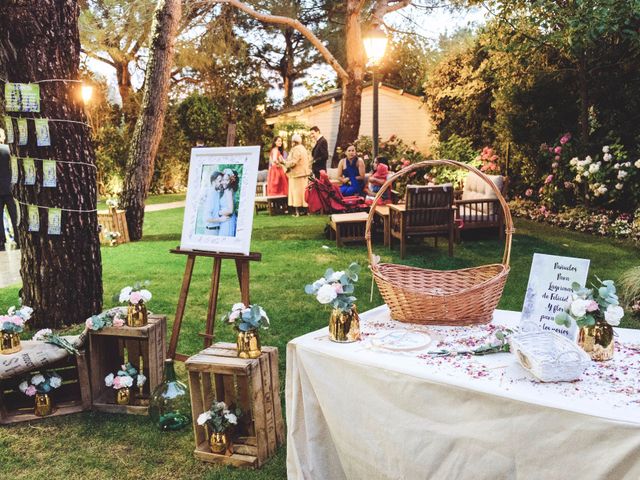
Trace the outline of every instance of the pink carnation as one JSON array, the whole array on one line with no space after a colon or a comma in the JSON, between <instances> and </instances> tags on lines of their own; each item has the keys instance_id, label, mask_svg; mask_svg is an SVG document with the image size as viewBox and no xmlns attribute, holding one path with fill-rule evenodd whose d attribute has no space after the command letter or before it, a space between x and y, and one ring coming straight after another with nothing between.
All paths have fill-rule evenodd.
<instances>
[{"instance_id":1,"label":"pink carnation","mask_svg":"<svg viewBox=\"0 0 640 480\"><path fill-rule=\"evenodd\" d=\"M86 327L89 329L93 329L93 323L91 318L88 318L85 323Z\"/></svg>"},{"instance_id":2,"label":"pink carnation","mask_svg":"<svg viewBox=\"0 0 640 480\"><path fill-rule=\"evenodd\" d=\"M571 139L571 135L570 133L566 133L561 137L560 142L563 146L564 145Z\"/></svg>"},{"instance_id":3,"label":"pink carnation","mask_svg":"<svg viewBox=\"0 0 640 480\"><path fill-rule=\"evenodd\" d=\"M551 183L553 180L553 175L548 175L545 180L544 183L547 184Z\"/></svg>"},{"instance_id":4,"label":"pink carnation","mask_svg":"<svg viewBox=\"0 0 640 480\"><path fill-rule=\"evenodd\" d=\"M29 385L25 391L25 394L28 396L34 396L36 392L36 387L33 385Z\"/></svg>"},{"instance_id":5,"label":"pink carnation","mask_svg":"<svg viewBox=\"0 0 640 480\"><path fill-rule=\"evenodd\" d=\"M134 291L136 292L132 292L130 295L129 301L133 304L138 304L143 298L140 292Z\"/></svg>"},{"instance_id":6,"label":"pink carnation","mask_svg":"<svg viewBox=\"0 0 640 480\"><path fill-rule=\"evenodd\" d=\"M599 306L597 302L592 300L593 301L590 301L586 308L586 311L589 312L593 312L598 310L599 308Z\"/></svg>"},{"instance_id":7,"label":"pink carnation","mask_svg":"<svg viewBox=\"0 0 640 480\"><path fill-rule=\"evenodd\" d=\"M554 151L556 154L560 154L562 151L562 147L560 146L556 146L558 147L555 147Z\"/></svg>"},{"instance_id":8,"label":"pink carnation","mask_svg":"<svg viewBox=\"0 0 640 480\"><path fill-rule=\"evenodd\" d=\"M120 327L124 326L125 322L124 319L120 318L114 318L113 322L113 326L116 327Z\"/></svg>"}]
</instances>

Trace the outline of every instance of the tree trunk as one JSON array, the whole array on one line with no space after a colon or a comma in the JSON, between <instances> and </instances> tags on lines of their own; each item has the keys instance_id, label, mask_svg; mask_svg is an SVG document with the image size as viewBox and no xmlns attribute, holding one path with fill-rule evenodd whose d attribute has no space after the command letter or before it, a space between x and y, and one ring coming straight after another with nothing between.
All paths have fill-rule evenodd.
<instances>
[{"instance_id":1,"label":"tree trunk","mask_svg":"<svg viewBox=\"0 0 640 480\"><path fill-rule=\"evenodd\" d=\"M136 123L128 158L122 202L126 211L126 216L130 239L135 241L142 237L145 201L149 191L155 158L161 137L168 100L168 93L177 32L181 15L181 0L158 0L152 28L150 53L145 76L145 82L141 112Z\"/></svg>"},{"instance_id":2,"label":"tree trunk","mask_svg":"<svg viewBox=\"0 0 640 480\"><path fill-rule=\"evenodd\" d=\"M119 94L122 102L122 110L125 120L128 125L132 125L138 112L137 106L135 100L133 87L131 81L131 75L128 69L130 62L134 59L126 57L121 58L123 59L114 60Z\"/></svg>"},{"instance_id":3,"label":"tree trunk","mask_svg":"<svg viewBox=\"0 0 640 480\"><path fill-rule=\"evenodd\" d=\"M293 42L294 30L290 27L285 29L284 33L285 41L285 50L281 62L281 74L283 79L284 95L284 107L290 107L293 103L293 91L295 79L294 51Z\"/></svg>"},{"instance_id":4,"label":"tree trunk","mask_svg":"<svg viewBox=\"0 0 640 480\"><path fill-rule=\"evenodd\" d=\"M63 325L82 322L90 316L100 312L102 305L101 259L96 212L62 212L61 235L48 235L47 208L39 208L39 232L27 232L27 207L20 204L22 220L18 229L22 248L21 273L23 282L22 303L34 308L34 316L30 323L35 328L47 327L58 328ZM49 79L78 79L80 45L78 27L79 3L69 0L4 0L0 13L0 73L11 82L30 82ZM73 162L83 162L91 165L62 163L57 164L57 188L42 188L42 162L36 161L36 185L25 186L23 167L13 191L16 199L27 204L82 210L96 210L96 177L95 160L89 129L86 125L58 121L49 123L51 147L36 147L34 125L29 121L29 145L18 147L12 144L12 153L22 157L48 158ZM35 117L86 122L78 83L40 82L41 113L11 113L15 116Z\"/></svg>"}]
</instances>

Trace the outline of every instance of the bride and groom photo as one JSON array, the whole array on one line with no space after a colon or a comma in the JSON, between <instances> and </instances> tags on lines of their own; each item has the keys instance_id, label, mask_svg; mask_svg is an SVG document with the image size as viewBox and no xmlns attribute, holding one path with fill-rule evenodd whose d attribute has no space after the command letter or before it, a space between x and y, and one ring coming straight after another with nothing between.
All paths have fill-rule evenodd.
<instances>
[{"instance_id":1,"label":"bride and groom photo","mask_svg":"<svg viewBox=\"0 0 640 480\"><path fill-rule=\"evenodd\" d=\"M237 196L239 189L242 166L233 166L240 169L240 172L226 166L212 166L214 170L210 173L203 171L203 180L208 177L209 186L205 191L204 201L199 210L201 221L197 233L216 236L235 237L237 222Z\"/></svg>"}]
</instances>

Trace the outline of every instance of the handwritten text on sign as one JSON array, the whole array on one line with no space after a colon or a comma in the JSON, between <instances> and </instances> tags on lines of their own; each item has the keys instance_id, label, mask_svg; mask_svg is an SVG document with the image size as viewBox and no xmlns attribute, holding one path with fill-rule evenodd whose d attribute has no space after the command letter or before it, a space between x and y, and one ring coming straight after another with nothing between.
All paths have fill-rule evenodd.
<instances>
[{"instance_id":1,"label":"handwritten text on sign","mask_svg":"<svg viewBox=\"0 0 640 480\"><path fill-rule=\"evenodd\" d=\"M575 325L568 329L555 323L555 316L566 309L571 301L572 283L576 282L584 286L587 278L590 260L577 258L554 256L535 253L533 259L521 320L521 326L528 329L532 324L544 330L551 330L573 339L578 335Z\"/></svg>"}]
</instances>

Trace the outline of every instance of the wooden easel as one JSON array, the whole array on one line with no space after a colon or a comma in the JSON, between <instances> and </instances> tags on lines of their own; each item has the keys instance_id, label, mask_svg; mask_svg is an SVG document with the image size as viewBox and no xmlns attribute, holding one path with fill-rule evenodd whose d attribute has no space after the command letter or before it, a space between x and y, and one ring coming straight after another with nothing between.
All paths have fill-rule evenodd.
<instances>
[{"instance_id":1,"label":"wooden easel","mask_svg":"<svg viewBox=\"0 0 640 480\"><path fill-rule=\"evenodd\" d=\"M167 354L167 358L183 361L189 357L176 352L179 335L183 318L189 289L196 257L209 257L214 259L209 299L205 329L204 333L199 334L204 337L204 348L209 347L213 343L216 311L220 280L221 264L223 259L235 260L241 295L241 301L246 305L250 305L249 286L249 261L261 261L261 253L252 252L248 255L231 253L183 250L177 248L170 250L170 253L186 255L188 256L171 337Z\"/></svg>"}]
</instances>

